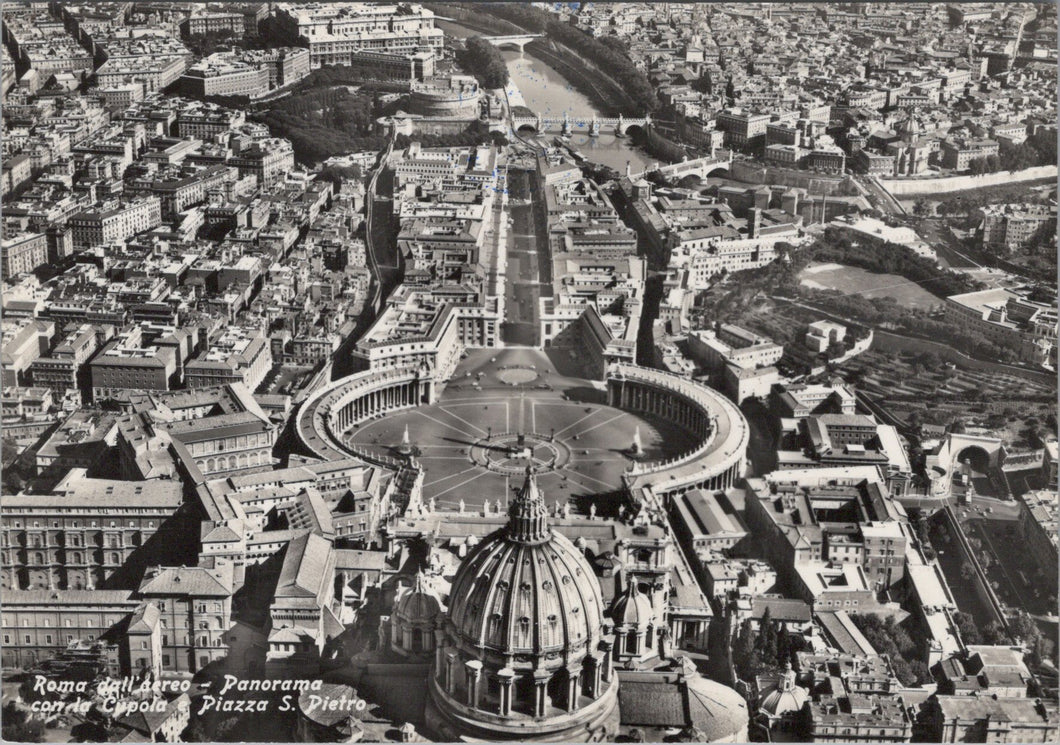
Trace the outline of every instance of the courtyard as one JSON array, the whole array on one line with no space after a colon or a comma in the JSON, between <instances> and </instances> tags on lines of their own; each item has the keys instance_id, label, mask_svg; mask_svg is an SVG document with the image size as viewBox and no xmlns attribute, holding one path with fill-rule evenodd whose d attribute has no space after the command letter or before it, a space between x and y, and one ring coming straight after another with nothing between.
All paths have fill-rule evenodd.
<instances>
[{"instance_id":1,"label":"courtyard","mask_svg":"<svg viewBox=\"0 0 1060 745\"><path fill-rule=\"evenodd\" d=\"M438 508L479 510L487 499L493 508L505 505L523 481L527 466L536 474L539 487L550 505L569 503L585 497L619 491L623 474L635 462L667 459L688 450L696 445L688 433L670 422L626 412L606 405L604 383L581 378L579 362L568 350L511 348L502 350L473 350L461 363L436 404L395 412L361 424L345 434L347 444L382 455L399 456L407 429L410 448L425 471L423 500L434 500ZM639 441L638 453L630 451L635 441Z\"/></svg>"}]
</instances>

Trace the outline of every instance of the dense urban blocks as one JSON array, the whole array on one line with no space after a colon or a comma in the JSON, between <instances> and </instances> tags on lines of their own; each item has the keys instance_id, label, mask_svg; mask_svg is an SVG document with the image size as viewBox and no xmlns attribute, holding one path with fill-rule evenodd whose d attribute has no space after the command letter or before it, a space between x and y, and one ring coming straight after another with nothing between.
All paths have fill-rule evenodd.
<instances>
[{"instance_id":1,"label":"dense urban blocks","mask_svg":"<svg viewBox=\"0 0 1060 745\"><path fill-rule=\"evenodd\" d=\"M3 4L0 421L3 425L0 569L4 741L603 742L1056 742L1057 473L1055 228L1056 176L1056 4L1040 3L710 3L34 2Z\"/></svg>"}]
</instances>

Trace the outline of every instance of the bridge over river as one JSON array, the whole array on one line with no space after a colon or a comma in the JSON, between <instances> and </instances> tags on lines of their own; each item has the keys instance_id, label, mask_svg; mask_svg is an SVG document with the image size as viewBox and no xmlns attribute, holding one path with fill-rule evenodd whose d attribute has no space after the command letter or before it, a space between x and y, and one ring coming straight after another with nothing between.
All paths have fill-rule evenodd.
<instances>
[{"instance_id":1,"label":"bridge over river","mask_svg":"<svg viewBox=\"0 0 1060 745\"><path fill-rule=\"evenodd\" d=\"M544 34L536 34L526 33L528 34L500 36L486 36L482 38L499 48L518 48L520 52L523 52L526 44L538 38L544 38Z\"/></svg>"},{"instance_id":2,"label":"bridge over river","mask_svg":"<svg viewBox=\"0 0 1060 745\"><path fill-rule=\"evenodd\" d=\"M528 130L538 133L560 133L566 135L577 133L593 135L610 134L625 136L632 128L636 127L646 130L652 123L651 116L628 118L621 115L617 117L602 117L595 113L580 115L564 112L563 116L538 114L534 116L511 116L511 126L515 131Z\"/></svg>"}]
</instances>

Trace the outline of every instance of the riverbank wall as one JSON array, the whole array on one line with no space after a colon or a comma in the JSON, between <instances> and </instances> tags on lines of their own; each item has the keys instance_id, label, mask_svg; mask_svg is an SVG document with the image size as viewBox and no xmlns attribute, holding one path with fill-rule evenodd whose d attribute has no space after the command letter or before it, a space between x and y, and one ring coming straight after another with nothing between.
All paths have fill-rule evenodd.
<instances>
[{"instance_id":1,"label":"riverbank wall","mask_svg":"<svg viewBox=\"0 0 1060 745\"><path fill-rule=\"evenodd\" d=\"M780 185L803 188L814 195L841 196L858 196L859 192L849 176L832 176L803 171L779 168L745 160L733 160L729 170L731 178L744 183Z\"/></svg>"},{"instance_id":2,"label":"riverbank wall","mask_svg":"<svg viewBox=\"0 0 1060 745\"><path fill-rule=\"evenodd\" d=\"M975 176L970 175L934 178L880 179L881 184L892 194L897 197L920 195L931 195L961 191L1026 181L1057 178L1058 172L1057 165L1048 165L1016 171L1003 171Z\"/></svg>"},{"instance_id":3,"label":"riverbank wall","mask_svg":"<svg viewBox=\"0 0 1060 745\"><path fill-rule=\"evenodd\" d=\"M625 95L617 84L588 62L577 57L574 52L558 44L537 40L526 45L528 51L555 69L570 82L572 86L588 97L604 116L610 117L622 114L639 116L643 112L636 112L632 99Z\"/></svg>"}]
</instances>

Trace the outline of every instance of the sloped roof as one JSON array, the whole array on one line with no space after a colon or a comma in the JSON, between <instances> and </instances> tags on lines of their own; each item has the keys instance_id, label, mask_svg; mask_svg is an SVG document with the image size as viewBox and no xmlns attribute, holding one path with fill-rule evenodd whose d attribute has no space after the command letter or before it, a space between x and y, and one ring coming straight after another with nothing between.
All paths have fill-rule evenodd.
<instances>
[{"instance_id":1,"label":"sloped roof","mask_svg":"<svg viewBox=\"0 0 1060 745\"><path fill-rule=\"evenodd\" d=\"M332 544L319 535L306 533L291 540L286 551L275 593L275 598L318 598L323 596L327 583L332 580L334 562Z\"/></svg>"},{"instance_id":2,"label":"sloped roof","mask_svg":"<svg viewBox=\"0 0 1060 745\"><path fill-rule=\"evenodd\" d=\"M163 567L154 577L145 577L139 588L140 595L185 595L199 597L229 597L232 592L232 573L230 563L213 570L200 567Z\"/></svg>"},{"instance_id":3,"label":"sloped roof","mask_svg":"<svg viewBox=\"0 0 1060 745\"><path fill-rule=\"evenodd\" d=\"M622 723L627 725L683 728L688 722L685 707L685 698L679 686L675 683L662 679L655 681L622 681L619 686L619 701Z\"/></svg>"},{"instance_id":4,"label":"sloped roof","mask_svg":"<svg viewBox=\"0 0 1060 745\"><path fill-rule=\"evenodd\" d=\"M118 720L121 725L128 727L142 734L153 735L175 714L180 710L181 706L190 706L190 699L187 694L182 694L175 699L168 703L164 711L149 711L145 712L139 711L127 715Z\"/></svg>"},{"instance_id":5,"label":"sloped roof","mask_svg":"<svg viewBox=\"0 0 1060 745\"><path fill-rule=\"evenodd\" d=\"M151 633L158 625L160 614L158 607L153 603L146 603L137 608L131 618L127 629L127 633Z\"/></svg>"}]
</instances>

